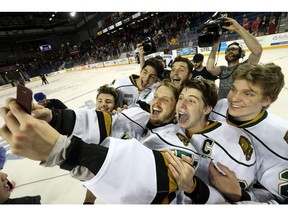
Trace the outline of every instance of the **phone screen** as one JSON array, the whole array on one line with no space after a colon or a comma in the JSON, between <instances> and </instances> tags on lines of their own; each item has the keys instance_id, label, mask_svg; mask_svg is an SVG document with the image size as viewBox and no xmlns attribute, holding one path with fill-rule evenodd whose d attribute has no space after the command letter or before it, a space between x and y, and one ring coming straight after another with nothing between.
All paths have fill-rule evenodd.
<instances>
[{"instance_id":1,"label":"phone screen","mask_svg":"<svg viewBox=\"0 0 288 216\"><path fill-rule=\"evenodd\" d=\"M16 99L18 103L22 106L27 113L31 114L32 108L32 97L33 93L32 90L22 85L18 84L17 87L17 92Z\"/></svg>"}]
</instances>

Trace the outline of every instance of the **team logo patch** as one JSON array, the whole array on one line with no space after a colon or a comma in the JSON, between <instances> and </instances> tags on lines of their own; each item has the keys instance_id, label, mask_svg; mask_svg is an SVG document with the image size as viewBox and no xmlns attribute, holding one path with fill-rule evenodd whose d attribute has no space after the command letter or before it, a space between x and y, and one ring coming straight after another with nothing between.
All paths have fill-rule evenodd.
<instances>
[{"instance_id":1,"label":"team logo patch","mask_svg":"<svg viewBox=\"0 0 288 216\"><path fill-rule=\"evenodd\" d=\"M246 160L248 161L250 160L253 153L253 149L252 145L247 138L241 135L239 139L239 144L242 149L245 156L246 156Z\"/></svg>"},{"instance_id":2,"label":"team logo patch","mask_svg":"<svg viewBox=\"0 0 288 216\"><path fill-rule=\"evenodd\" d=\"M284 137L284 139L288 145L288 131L287 131Z\"/></svg>"},{"instance_id":3,"label":"team logo patch","mask_svg":"<svg viewBox=\"0 0 288 216\"><path fill-rule=\"evenodd\" d=\"M127 139L132 139L132 137L126 132L124 132L120 138L120 139L129 140Z\"/></svg>"},{"instance_id":4,"label":"team logo patch","mask_svg":"<svg viewBox=\"0 0 288 216\"><path fill-rule=\"evenodd\" d=\"M176 133L176 134L179 139L184 145L184 146L188 146L189 142L188 138L182 134L180 133Z\"/></svg>"}]
</instances>

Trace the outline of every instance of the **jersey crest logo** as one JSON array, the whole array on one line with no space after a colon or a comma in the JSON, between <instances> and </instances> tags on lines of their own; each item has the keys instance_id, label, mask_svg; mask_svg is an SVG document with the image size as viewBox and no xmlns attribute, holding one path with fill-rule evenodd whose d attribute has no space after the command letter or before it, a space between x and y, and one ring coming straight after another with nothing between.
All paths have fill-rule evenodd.
<instances>
[{"instance_id":1,"label":"jersey crest logo","mask_svg":"<svg viewBox=\"0 0 288 216\"><path fill-rule=\"evenodd\" d=\"M188 138L182 134L180 133L176 133L176 134L179 139L184 145L184 146L188 146L189 142Z\"/></svg>"},{"instance_id":2,"label":"jersey crest logo","mask_svg":"<svg viewBox=\"0 0 288 216\"><path fill-rule=\"evenodd\" d=\"M126 132L124 132L120 138L120 139L129 140L127 139L132 139L132 137L130 137L130 135Z\"/></svg>"},{"instance_id":3,"label":"jersey crest logo","mask_svg":"<svg viewBox=\"0 0 288 216\"><path fill-rule=\"evenodd\" d=\"M288 131L287 131L284 137L284 139L288 145Z\"/></svg>"},{"instance_id":4,"label":"jersey crest logo","mask_svg":"<svg viewBox=\"0 0 288 216\"><path fill-rule=\"evenodd\" d=\"M243 152L246 157L247 162L248 161L250 160L253 153L253 149L252 145L247 138L241 135L239 139L239 144L242 149Z\"/></svg>"}]
</instances>

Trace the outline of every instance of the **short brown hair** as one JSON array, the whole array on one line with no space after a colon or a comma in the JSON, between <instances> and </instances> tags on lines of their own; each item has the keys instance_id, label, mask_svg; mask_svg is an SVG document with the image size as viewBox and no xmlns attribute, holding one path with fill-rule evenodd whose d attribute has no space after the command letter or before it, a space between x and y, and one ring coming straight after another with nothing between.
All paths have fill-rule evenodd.
<instances>
[{"instance_id":1,"label":"short brown hair","mask_svg":"<svg viewBox=\"0 0 288 216\"><path fill-rule=\"evenodd\" d=\"M213 81L205 79L200 79L202 80L196 79L191 79L190 81L189 79L183 88L191 88L196 89L201 92L203 101L205 106L210 106L213 108L214 108L217 102L218 91L218 87L217 86Z\"/></svg>"},{"instance_id":2,"label":"short brown hair","mask_svg":"<svg viewBox=\"0 0 288 216\"><path fill-rule=\"evenodd\" d=\"M284 76L280 67L274 64L275 63L259 64L246 63L241 65L235 70L235 71L232 76L233 81L237 79L243 79L261 87L263 96L262 94L263 99L265 99L270 98L271 102L271 103L275 101L278 97L278 96L282 89L285 83L284 80Z\"/></svg>"},{"instance_id":3,"label":"short brown hair","mask_svg":"<svg viewBox=\"0 0 288 216\"><path fill-rule=\"evenodd\" d=\"M114 108L116 108L120 106L121 106L120 101L120 95L118 91L119 90L117 90L113 87L108 85L108 84L101 86L100 86L98 90L96 91L98 92L96 96L96 101L98 97L101 94L109 94L113 96L115 101L115 105Z\"/></svg>"},{"instance_id":4,"label":"short brown hair","mask_svg":"<svg viewBox=\"0 0 288 216\"><path fill-rule=\"evenodd\" d=\"M150 66L153 67L156 71L158 80L159 79L163 78L162 77L162 73L163 75L164 68L162 64L163 63L158 60L160 59L153 58L149 58L151 59L147 59L144 63L143 68L142 66L142 71L146 66Z\"/></svg>"}]
</instances>

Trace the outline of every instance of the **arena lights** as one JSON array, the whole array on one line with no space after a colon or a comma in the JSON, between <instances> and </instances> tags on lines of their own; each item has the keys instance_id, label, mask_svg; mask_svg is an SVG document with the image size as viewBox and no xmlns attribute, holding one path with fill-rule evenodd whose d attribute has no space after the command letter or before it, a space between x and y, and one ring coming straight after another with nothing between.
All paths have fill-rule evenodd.
<instances>
[{"instance_id":1,"label":"arena lights","mask_svg":"<svg viewBox=\"0 0 288 216\"><path fill-rule=\"evenodd\" d=\"M70 15L71 17L75 17L76 16L76 12L71 12Z\"/></svg>"}]
</instances>

